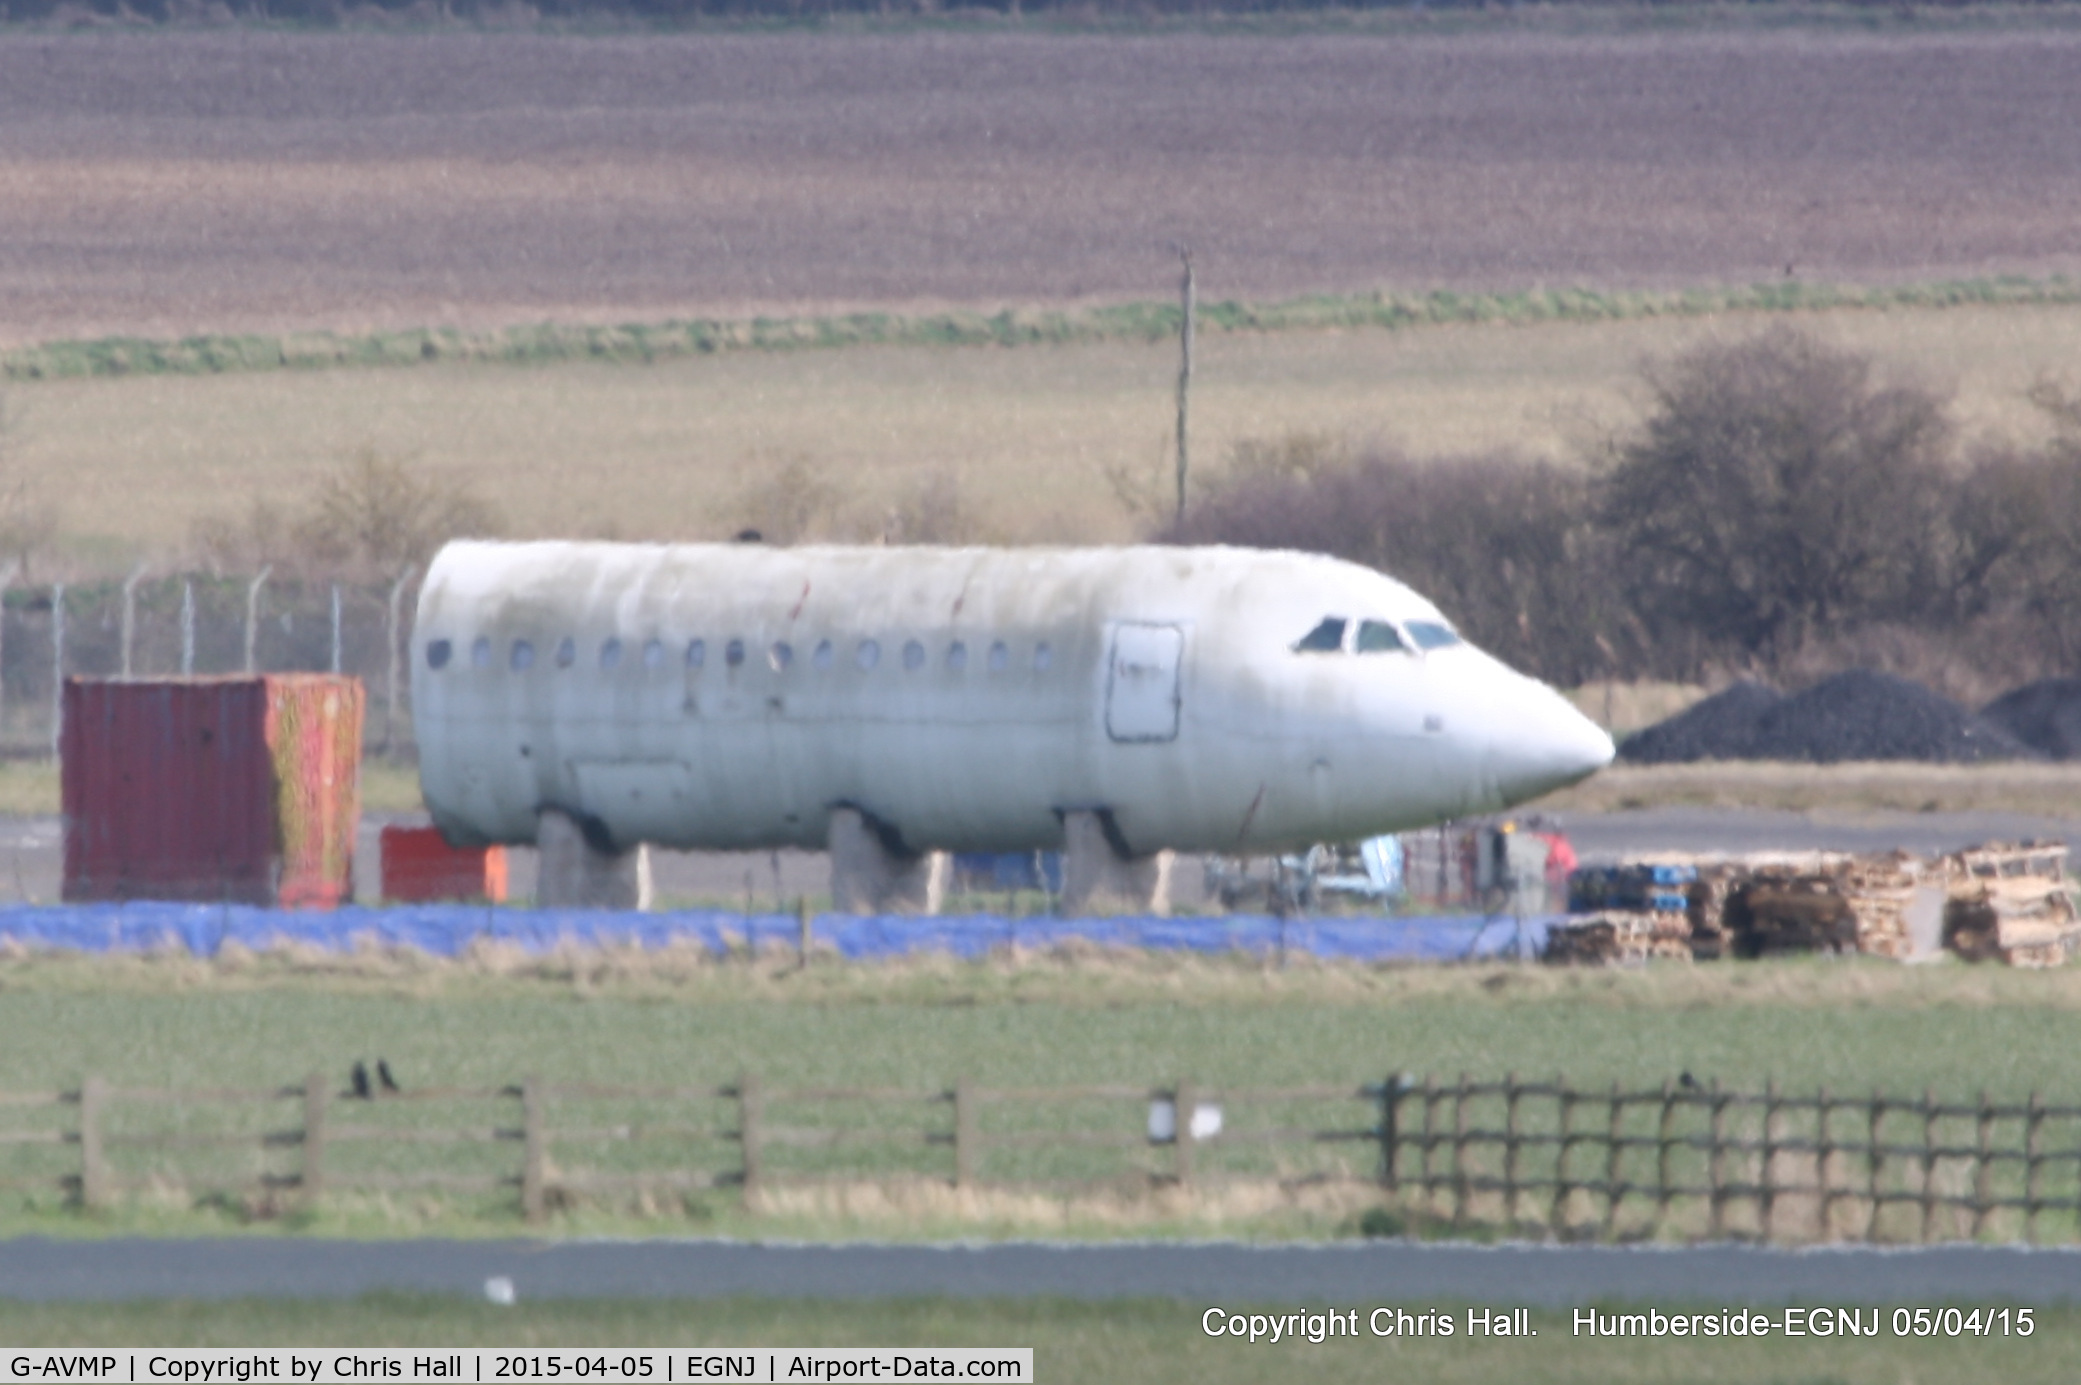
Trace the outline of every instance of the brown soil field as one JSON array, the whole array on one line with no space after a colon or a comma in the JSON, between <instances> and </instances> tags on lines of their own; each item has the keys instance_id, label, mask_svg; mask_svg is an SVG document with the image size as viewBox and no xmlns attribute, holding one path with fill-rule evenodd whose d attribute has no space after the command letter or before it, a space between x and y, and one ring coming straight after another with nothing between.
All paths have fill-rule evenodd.
<instances>
[{"instance_id":1,"label":"brown soil field","mask_svg":"<svg viewBox=\"0 0 2081 1385\"><path fill-rule=\"evenodd\" d=\"M0 37L0 344L105 335L623 319L946 303L1059 303L1163 296L1175 279L1174 242L1195 247L1206 294L1255 298L1379 287L1665 286L1784 277L1867 282L2081 268L2081 35L2053 30L1892 36L1793 31L1600 36L1501 31L1448 35L945 32L560 36L524 33L11 33Z\"/></svg>"}]
</instances>

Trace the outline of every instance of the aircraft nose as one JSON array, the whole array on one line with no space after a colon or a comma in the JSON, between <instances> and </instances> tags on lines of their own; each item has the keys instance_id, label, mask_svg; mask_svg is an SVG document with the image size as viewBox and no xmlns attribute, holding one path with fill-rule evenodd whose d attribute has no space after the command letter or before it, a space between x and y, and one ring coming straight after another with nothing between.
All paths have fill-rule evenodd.
<instances>
[{"instance_id":1,"label":"aircraft nose","mask_svg":"<svg viewBox=\"0 0 2081 1385\"><path fill-rule=\"evenodd\" d=\"M1506 803L1523 802L1578 782L1606 766L1614 759L1615 746L1609 735L1551 688L1527 680L1496 728L1492 752L1497 787Z\"/></svg>"}]
</instances>

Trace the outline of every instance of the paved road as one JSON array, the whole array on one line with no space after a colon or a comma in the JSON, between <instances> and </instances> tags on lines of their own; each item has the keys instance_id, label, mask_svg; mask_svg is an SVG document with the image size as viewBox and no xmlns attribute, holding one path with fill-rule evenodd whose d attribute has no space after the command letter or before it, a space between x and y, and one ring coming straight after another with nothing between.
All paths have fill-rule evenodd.
<instances>
[{"instance_id":1,"label":"paved road","mask_svg":"<svg viewBox=\"0 0 2081 1385\"><path fill-rule=\"evenodd\" d=\"M1919 1250L1832 1249L1792 1253L1733 1246L1671 1249L1536 1246L1489 1247L1377 1242L1308 1246L1249 1246L1222 1243L1071 1245L1030 1243L940 1246L758 1244L726 1241L524 1242L250 1240L116 1240L84 1242L31 1239L0 1243L0 1298L31 1301L344 1297L384 1290L476 1295L493 1276L510 1277L520 1298L765 1296L799 1298L961 1297L1172 1298L1197 1304L1292 1303L1339 1306L1468 1301L1554 1307L1613 1301L1910 1305L1975 1302L2043 1305L2081 1303L2081 1251L1955 1245Z\"/></svg>"},{"instance_id":2,"label":"paved road","mask_svg":"<svg viewBox=\"0 0 2081 1385\"><path fill-rule=\"evenodd\" d=\"M1674 807L1623 812L1567 814L1562 823L1585 862L1600 863L1656 851L1733 852L1784 850L1910 851L1932 854L1992 840L2053 839L2081 841L2081 820L1996 812L1940 813L1807 814L1787 811ZM661 851L654 855L656 886L664 896L728 900L749 898L756 909L789 912L796 897L821 893L828 885L828 863L822 852L703 853ZM0 818L0 903L54 901L58 896L62 865L62 835L58 818ZM365 815L356 857L357 897L372 900L379 895L377 834L386 821L424 822L424 814L389 816ZM1197 861L1184 864L1174 875L1174 903L1188 912L1204 897ZM533 895L535 880L534 852L519 848L511 851L511 888L516 899Z\"/></svg>"}]
</instances>

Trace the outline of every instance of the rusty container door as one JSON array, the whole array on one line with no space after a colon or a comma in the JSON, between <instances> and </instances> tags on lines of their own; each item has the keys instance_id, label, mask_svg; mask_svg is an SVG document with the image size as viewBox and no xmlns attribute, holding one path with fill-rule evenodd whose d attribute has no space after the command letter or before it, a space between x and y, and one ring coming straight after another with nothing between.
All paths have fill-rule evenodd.
<instances>
[{"instance_id":1,"label":"rusty container door","mask_svg":"<svg viewBox=\"0 0 2081 1385\"><path fill-rule=\"evenodd\" d=\"M356 823L362 695L358 680L313 674L254 677L66 681L61 774L65 837L64 898L78 901L156 899L331 907L351 893L351 854Z\"/></svg>"},{"instance_id":2,"label":"rusty container door","mask_svg":"<svg viewBox=\"0 0 2081 1385\"><path fill-rule=\"evenodd\" d=\"M277 903L290 908L333 908L352 895L353 853L358 823L360 754L365 706L360 679L332 675L278 674L265 677L267 689L265 737L274 772L276 837L280 849Z\"/></svg>"}]
</instances>

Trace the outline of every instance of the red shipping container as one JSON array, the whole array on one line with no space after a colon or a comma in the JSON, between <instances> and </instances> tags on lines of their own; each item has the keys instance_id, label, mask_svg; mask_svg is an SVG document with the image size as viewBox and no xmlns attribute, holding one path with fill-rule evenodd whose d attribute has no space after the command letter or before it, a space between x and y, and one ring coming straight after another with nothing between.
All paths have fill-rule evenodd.
<instances>
[{"instance_id":1,"label":"red shipping container","mask_svg":"<svg viewBox=\"0 0 2081 1385\"><path fill-rule=\"evenodd\" d=\"M330 908L351 897L365 697L359 679L318 673L129 680L67 679L61 742L65 854L64 899L72 901L143 899L243 902L268 906Z\"/></svg>"},{"instance_id":2,"label":"red shipping container","mask_svg":"<svg viewBox=\"0 0 2081 1385\"><path fill-rule=\"evenodd\" d=\"M505 902L508 888L507 853L502 846L459 848L450 846L437 828L391 825L380 832L382 897L398 902L473 901Z\"/></svg>"}]
</instances>

